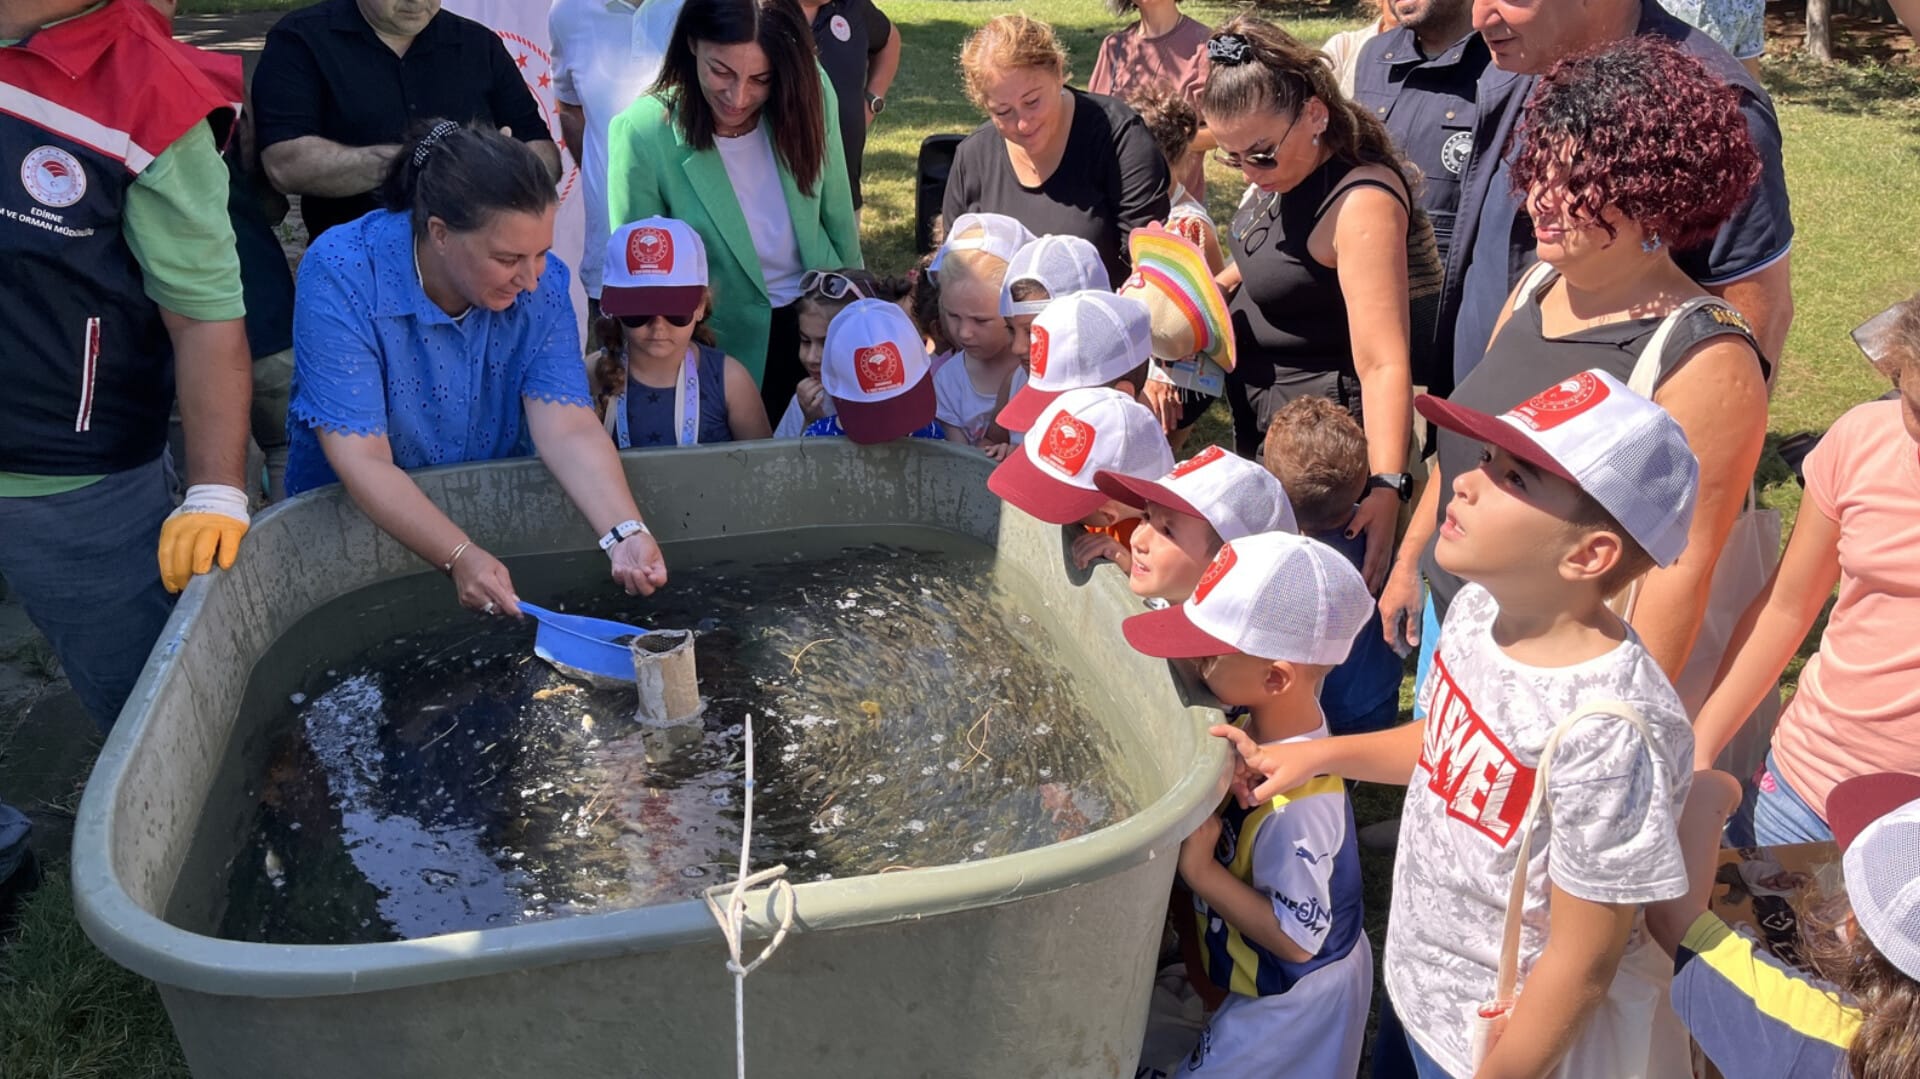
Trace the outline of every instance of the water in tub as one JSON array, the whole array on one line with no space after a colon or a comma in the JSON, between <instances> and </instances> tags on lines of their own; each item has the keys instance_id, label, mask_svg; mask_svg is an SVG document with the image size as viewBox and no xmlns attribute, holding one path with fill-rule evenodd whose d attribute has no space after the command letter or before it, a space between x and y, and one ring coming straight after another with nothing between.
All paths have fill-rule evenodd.
<instances>
[{"instance_id":1,"label":"water in tub","mask_svg":"<svg viewBox=\"0 0 1920 1079\"><path fill-rule=\"evenodd\" d=\"M694 628L704 714L699 742L666 752L633 719L633 689L596 689L568 679L532 655L533 625L457 611L443 578L421 575L358 592L317 611L285 636L256 670L249 698L277 708L264 767L252 780L254 815L230 869L221 935L260 942L345 943L407 938L684 899L732 876L741 836L742 716L754 715L756 742L755 866L785 862L796 882L976 860L1066 840L1131 813L1127 791L1107 766L1112 745L1060 662L1050 629L1010 568L994 569L991 549L937 532L864 532L670 550L671 586L650 599L629 598L605 582L602 554L515 561L516 588L574 611L660 628Z\"/></svg>"}]
</instances>

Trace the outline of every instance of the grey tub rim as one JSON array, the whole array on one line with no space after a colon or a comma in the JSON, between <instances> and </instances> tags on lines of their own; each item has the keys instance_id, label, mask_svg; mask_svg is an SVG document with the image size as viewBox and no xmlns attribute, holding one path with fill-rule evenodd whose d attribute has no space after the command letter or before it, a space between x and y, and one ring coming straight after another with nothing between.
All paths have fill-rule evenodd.
<instances>
[{"instance_id":1,"label":"grey tub rim","mask_svg":"<svg viewBox=\"0 0 1920 1079\"><path fill-rule=\"evenodd\" d=\"M76 819L71 874L76 912L86 934L109 959L162 985L216 995L287 999L402 989L542 966L650 952L710 941L722 963L723 937L702 901L696 900L391 942L347 945L275 945L224 940L177 927L133 899L118 877L111 854L117 811L113 794L152 733L148 706L175 663L186 625L205 604L214 581L201 576L184 591L122 715L96 761ZM1200 749L1168 792L1124 821L1065 842L981 861L801 884L794 887L795 932L818 932L920 919L1017 901L1107 877L1172 851L1215 807L1226 791L1228 746L1203 732L1218 711L1191 705L1165 722L1189 722L1201 727ZM748 939L769 937L779 918L770 889L749 892ZM431 473L475 468L457 464ZM709 450L652 451L696 454Z\"/></svg>"}]
</instances>

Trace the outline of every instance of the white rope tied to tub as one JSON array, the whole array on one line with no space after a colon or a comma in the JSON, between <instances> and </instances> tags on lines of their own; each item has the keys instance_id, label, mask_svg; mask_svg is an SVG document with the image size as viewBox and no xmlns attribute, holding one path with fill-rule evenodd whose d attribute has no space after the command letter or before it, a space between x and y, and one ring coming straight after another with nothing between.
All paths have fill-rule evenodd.
<instances>
[{"instance_id":1,"label":"white rope tied to tub","mask_svg":"<svg viewBox=\"0 0 1920 1079\"><path fill-rule=\"evenodd\" d=\"M795 901L793 887L784 877L788 867L782 864L749 874L749 850L752 838L754 785L753 720L748 713L744 719L744 805L739 876L731 885L721 884L708 889L703 896L719 926L729 949L728 971L733 974L735 983L736 1071L738 1079L746 1078L745 1047L744 979L770 958L784 940L795 919ZM763 884L770 884L776 910L780 911L777 927L767 944L751 962L742 964L741 937L747 909L746 892ZM722 892L728 893L724 908L715 896Z\"/></svg>"}]
</instances>

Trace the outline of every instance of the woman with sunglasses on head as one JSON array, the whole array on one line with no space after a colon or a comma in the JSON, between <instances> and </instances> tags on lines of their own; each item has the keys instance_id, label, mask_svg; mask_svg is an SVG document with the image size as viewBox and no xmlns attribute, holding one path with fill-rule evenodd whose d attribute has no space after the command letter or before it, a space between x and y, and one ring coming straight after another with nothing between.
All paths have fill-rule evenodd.
<instances>
[{"instance_id":1,"label":"woman with sunglasses on head","mask_svg":"<svg viewBox=\"0 0 1920 1079\"><path fill-rule=\"evenodd\" d=\"M989 118L956 149L943 202L943 218L951 225L967 213L993 213L1013 218L1035 235L1076 235L1095 245L1115 287L1128 277L1127 239L1133 228L1164 221L1168 214L1170 182L1166 162L1140 118L1121 100L1068 87L1068 58L1050 26L1021 12L992 18L966 40L959 57L967 94Z\"/></svg>"},{"instance_id":2,"label":"woman with sunglasses on head","mask_svg":"<svg viewBox=\"0 0 1920 1079\"><path fill-rule=\"evenodd\" d=\"M769 438L772 432L757 388L744 366L717 347L707 321L713 309L704 244L684 221L652 217L616 228L606 249L603 275L602 316L595 328L603 348L588 358L597 405L607 430L620 449L671 447Z\"/></svg>"},{"instance_id":3,"label":"woman with sunglasses on head","mask_svg":"<svg viewBox=\"0 0 1920 1079\"><path fill-rule=\"evenodd\" d=\"M492 128L440 120L404 145L378 192L385 208L330 230L310 249L300 268L294 315L295 366L289 416L288 493L341 481L353 502L380 528L452 578L461 604L486 614L519 612L506 566L480 547L405 474L408 469L519 456L528 440L585 518L611 559L611 576L630 593L647 594L666 583L664 558L642 521L619 461L596 419L582 368L567 267L551 254L557 199L551 175L532 150Z\"/></svg>"},{"instance_id":4,"label":"woman with sunglasses on head","mask_svg":"<svg viewBox=\"0 0 1920 1079\"><path fill-rule=\"evenodd\" d=\"M654 89L613 120L609 134L609 211L612 222L662 216L684 221L700 234L708 253L715 302L709 322L719 347L739 361L759 384L767 414L784 411L800 379L796 319L802 277L810 270L863 265L837 109L816 59L812 31L796 0L685 0Z\"/></svg>"},{"instance_id":5,"label":"woman with sunglasses on head","mask_svg":"<svg viewBox=\"0 0 1920 1079\"><path fill-rule=\"evenodd\" d=\"M1371 478L1349 532L1367 536L1363 574L1376 591L1385 578L1401 503L1412 494L1408 466L1412 410L1408 284L1409 185L1384 126L1341 94L1322 55L1263 20L1239 15L1209 40L1210 73L1201 104L1224 164L1238 169L1259 190L1235 215L1227 242L1235 265L1222 280L1240 279L1229 303L1239 357L1226 383L1238 454L1258 459L1268 425L1278 409L1299 396L1321 396L1342 405L1360 421L1366 434Z\"/></svg>"}]
</instances>

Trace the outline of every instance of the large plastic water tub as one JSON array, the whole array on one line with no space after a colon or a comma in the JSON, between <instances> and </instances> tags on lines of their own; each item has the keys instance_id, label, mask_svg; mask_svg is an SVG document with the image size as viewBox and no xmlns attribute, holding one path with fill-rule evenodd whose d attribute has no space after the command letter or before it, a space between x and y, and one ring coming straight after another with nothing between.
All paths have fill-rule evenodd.
<instances>
[{"instance_id":1,"label":"large plastic water tub","mask_svg":"<svg viewBox=\"0 0 1920 1079\"><path fill-rule=\"evenodd\" d=\"M96 767L78 817L73 868L78 913L92 940L114 960L156 981L192 1070L199 1079L476 1079L731 1075L734 992L720 932L697 900L374 945L290 946L235 942L210 936L223 863L205 852L250 812L243 776L266 740L241 700L256 661L307 612L368 585L424 570L420 562L370 524L335 487L278 506L255 523L238 566L189 587ZM1130 1076L1136 1063L1177 845L1225 791L1225 751L1204 730L1217 713L1192 703L1165 664L1131 652L1116 623L1140 607L1111 568L1088 576L1068 571L1061 530L1002 507L983 486L989 465L976 451L919 441L859 450L837 439L631 454L623 458L629 479L669 555L714 537L870 524L934 527L995 546L997 566L1017 567L1039 588L1059 655L1111 730L1118 774L1142 808L1127 820L1062 843L981 862L798 885L796 929L772 960L747 980L747 1054L752 1074L789 1077ZM526 460L421 472L419 484L486 548L506 558L580 550L592 541L589 530L541 464ZM764 938L773 922L769 895L757 893L748 935Z\"/></svg>"}]
</instances>

